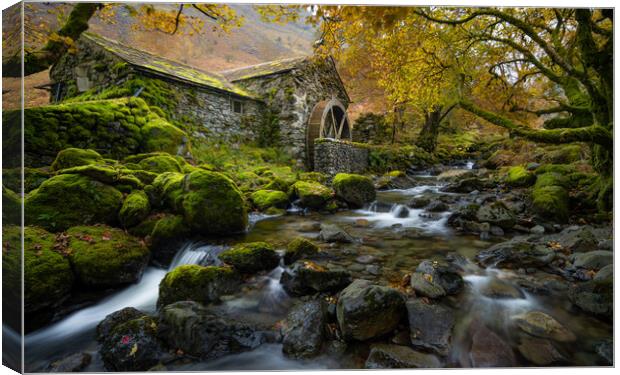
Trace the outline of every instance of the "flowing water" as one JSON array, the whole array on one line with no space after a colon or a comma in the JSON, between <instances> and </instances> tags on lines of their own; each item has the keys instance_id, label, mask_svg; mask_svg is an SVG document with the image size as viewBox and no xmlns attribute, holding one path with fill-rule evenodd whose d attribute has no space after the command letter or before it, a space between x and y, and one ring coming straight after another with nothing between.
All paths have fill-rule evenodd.
<instances>
[{"instance_id":1,"label":"flowing water","mask_svg":"<svg viewBox=\"0 0 620 375\"><path fill-rule=\"evenodd\" d=\"M376 202L362 209L345 211L326 216L308 212L294 207L284 216L251 215L249 230L244 236L224 240L225 245L211 245L200 242L189 242L180 249L168 269L148 267L139 282L103 299L25 337L27 371L44 371L50 362L79 351L91 353L93 361L86 371L105 371L97 353L98 345L95 340L95 327L106 315L130 305L147 313L155 313L159 283L167 271L183 264L218 264L217 255L228 246L237 242L268 241L281 250L293 238L299 236L314 238L318 235L321 223L336 223L357 239L354 243L322 247L327 267L345 268L356 278L363 278L384 284L400 284L404 276L411 273L421 260L441 257L455 253L464 260L465 293L447 300L458 309L452 349L448 359L449 366L466 366L469 349L471 345L469 327L476 318L502 336L514 349L518 342L511 319L516 315L534 310L547 312L576 333L583 347L578 350L570 345L561 348L571 364L597 364L592 347L597 340L608 336L611 329L609 325L571 310L568 302L551 297L534 296L517 285L518 275L509 271L493 269L481 269L469 261L476 253L492 244L475 236L456 234L445 224L450 212L427 215L420 209L407 208L406 204L411 198L424 194L439 194L440 183L433 176L419 174L420 185L415 188L380 192ZM237 294L225 297L217 307L221 312L251 323L268 327L283 319L295 300L287 295L278 281L284 269L281 265L268 273L252 277ZM352 361L324 356L308 361L293 360L283 356L280 344L267 343L250 352L240 353L205 362L168 366L169 370L266 370L334 368L351 367L351 363L363 364L363 357ZM519 294L514 298L489 298L483 293L488 284L500 281L508 284ZM519 357L517 365L526 365ZM473 162L464 166L471 169Z\"/></svg>"}]
</instances>

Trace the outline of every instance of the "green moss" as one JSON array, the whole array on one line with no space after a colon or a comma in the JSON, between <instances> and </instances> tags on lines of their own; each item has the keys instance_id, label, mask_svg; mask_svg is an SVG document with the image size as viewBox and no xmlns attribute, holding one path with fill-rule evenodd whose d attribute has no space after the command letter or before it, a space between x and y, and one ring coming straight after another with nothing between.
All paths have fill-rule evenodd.
<instances>
[{"instance_id":1,"label":"green moss","mask_svg":"<svg viewBox=\"0 0 620 375\"><path fill-rule=\"evenodd\" d=\"M332 190L325 186L315 182L303 181L298 181L291 186L291 195L299 198L301 206L316 209L320 209L324 208L333 196Z\"/></svg>"},{"instance_id":2,"label":"green moss","mask_svg":"<svg viewBox=\"0 0 620 375\"><path fill-rule=\"evenodd\" d=\"M31 192L25 199L25 217L27 225L38 225L53 231L64 230L72 226L82 224L108 223L112 224L116 222L118 211L122 204L122 194L115 188L85 176L74 174L62 174L48 179L37 189Z\"/></svg>"},{"instance_id":3,"label":"green moss","mask_svg":"<svg viewBox=\"0 0 620 375\"><path fill-rule=\"evenodd\" d=\"M562 186L550 186L534 187L532 194L532 204L535 212L544 218L564 223L568 221L569 214L568 197L568 193Z\"/></svg>"},{"instance_id":4,"label":"green moss","mask_svg":"<svg viewBox=\"0 0 620 375\"><path fill-rule=\"evenodd\" d=\"M162 151L171 154L187 154L189 151L189 139L186 133L173 125L162 119L158 118L150 121L141 129L142 137L144 141L143 146L143 150L147 152Z\"/></svg>"},{"instance_id":5,"label":"green moss","mask_svg":"<svg viewBox=\"0 0 620 375\"><path fill-rule=\"evenodd\" d=\"M24 249L23 253L24 271L23 277L24 283L24 310L26 314L51 308L58 305L67 298L71 290L74 278L69 262L64 256L55 250L55 236L40 228L34 227L24 227ZM7 299L13 293L18 294L13 296L15 301L21 300L20 285L22 277L21 272L21 228L17 226L3 225L2 236L3 240L3 288Z\"/></svg>"},{"instance_id":6,"label":"green moss","mask_svg":"<svg viewBox=\"0 0 620 375\"><path fill-rule=\"evenodd\" d=\"M281 191L269 190L259 190L251 194L251 199L253 203L259 210L263 211L271 207L274 207L283 209L288 205L289 199L287 194Z\"/></svg>"},{"instance_id":7,"label":"green moss","mask_svg":"<svg viewBox=\"0 0 620 375\"><path fill-rule=\"evenodd\" d=\"M288 243L284 256L284 260L285 264L291 264L298 260L303 259L311 258L317 254L319 250L318 246L311 241L303 237L297 237Z\"/></svg>"},{"instance_id":8,"label":"green moss","mask_svg":"<svg viewBox=\"0 0 620 375\"><path fill-rule=\"evenodd\" d=\"M174 172L167 172L159 175L152 183L154 196L153 199L159 206L165 206L175 211L181 212L182 206L183 185L186 178L186 175Z\"/></svg>"},{"instance_id":9,"label":"green moss","mask_svg":"<svg viewBox=\"0 0 620 375\"><path fill-rule=\"evenodd\" d=\"M405 172L399 170L395 170L387 173L386 175L390 177L404 177L406 176Z\"/></svg>"},{"instance_id":10,"label":"green moss","mask_svg":"<svg viewBox=\"0 0 620 375\"><path fill-rule=\"evenodd\" d=\"M531 186L535 182L536 178L534 175L521 166L518 166L509 168L504 181L511 186L520 187L524 187Z\"/></svg>"},{"instance_id":11,"label":"green moss","mask_svg":"<svg viewBox=\"0 0 620 375\"><path fill-rule=\"evenodd\" d=\"M294 181L286 180L276 176L274 176L272 180L264 186L265 190L270 190L274 191L276 190L282 192L287 192L292 184L294 183Z\"/></svg>"},{"instance_id":12,"label":"green moss","mask_svg":"<svg viewBox=\"0 0 620 375\"><path fill-rule=\"evenodd\" d=\"M35 168L23 168L24 180L24 192L27 193L39 187L43 182L51 177L51 173L43 169ZM5 187L15 192L21 191L22 168L13 168L9 169L3 169L2 174L2 182Z\"/></svg>"},{"instance_id":13,"label":"green moss","mask_svg":"<svg viewBox=\"0 0 620 375\"><path fill-rule=\"evenodd\" d=\"M147 195L142 191L134 191L126 197L119 213L119 218L122 225L126 227L131 227L138 224L147 217L150 212L150 204Z\"/></svg>"},{"instance_id":14,"label":"green moss","mask_svg":"<svg viewBox=\"0 0 620 375\"><path fill-rule=\"evenodd\" d=\"M582 146L578 144L570 144L566 145L558 146L556 150L549 151L544 154L543 158L543 162L547 163L556 164L567 164L571 163L576 162L582 159Z\"/></svg>"},{"instance_id":15,"label":"green moss","mask_svg":"<svg viewBox=\"0 0 620 375\"><path fill-rule=\"evenodd\" d=\"M151 172L157 173L172 172L181 172L182 168L177 159L169 155L158 155L149 157L142 160L138 163L140 167L144 170Z\"/></svg>"},{"instance_id":16,"label":"green moss","mask_svg":"<svg viewBox=\"0 0 620 375\"><path fill-rule=\"evenodd\" d=\"M103 157L97 152L90 149L69 148L59 152L51 166L52 171L56 171L68 168L85 165L98 164L103 162Z\"/></svg>"},{"instance_id":17,"label":"green moss","mask_svg":"<svg viewBox=\"0 0 620 375\"><path fill-rule=\"evenodd\" d=\"M133 282L138 280L149 259L149 251L145 244L135 237L129 235L120 229L103 226L78 226L68 229L67 233L70 237L68 249L70 254L69 258L78 279L84 286L101 287L116 286Z\"/></svg>"},{"instance_id":18,"label":"green moss","mask_svg":"<svg viewBox=\"0 0 620 375\"><path fill-rule=\"evenodd\" d=\"M8 189L2 185L2 218L4 225L11 224L21 225L22 199L14 192Z\"/></svg>"},{"instance_id":19,"label":"green moss","mask_svg":"<svg viewBox=\"0 0 620 375\"><path fill-rule=\"evenodd\" d=\"M242 191L252 191L257 189L263 187L271 181L268 178L260 176L253 172L245 171L233 175L233 179L237 184Z\"/></svg>"},{"instance_id":20,"label":"green moss","mask_svg":"<svg viewBox=\"0 0 620 375\"><path fill-rule=\"evenodd\" d=\"M548 173L539 174L536 178L535 188L540 188L548 186L560 186L564 188L568 188L569 182L567 178L560 174L552 172L546 172Z\"/></svg>"},{"instance_id":21,"label":"green moss","mask_svg":"<svg viewBox=\"0 0 620 375\"><path fill-rule=\"evenodd\" d=\"M277 266L279 262L279 257L270 244L263 242L254 242L235 245L232 249L227 250L219 254L218 258L225 263L231 265L242 273L253 273L265 270L271 270Z\"/></svg>"},{"instance_id":22,"label":"green moss","mask_svg":"<svg viewBox=\"0 0 620 375\"><path fill-rule=\"evenodd\" d=\"M156 221L150 234L152 244L154 248L161 248L171 243L175 242L188 236L190 232L188 227L185 223L182 216L176 215L165 215Z\"/></svg>"},{"instance_id":23,"label":"green moss","mask_svg":"<svg viewBox=\"0 0 620 375\"><path fill-rule=\"evenodd\" d=\"M234 292L240 282L238 274L231 267L221 267L211 266L205 267L197 265L182 265L167 273L159 286L159 293L158 306L164 306L174 302L181 301L190 300L202 303L208 303L217 301L221 295Z\"/></svg>"},{"instance_id":24,"label":"green moss","mask_svg":"<svg viewBox=\"0 0 620 375\"><path fill-rule=\"evenodd\" d=\"M335 191L337 197L343 200L353 207L357 208L361 207L365 204L374 201L376 197L376 192L371 179L365 176L354 174L339 173L332 179L332 185Z\"/></svg>"},{"instance_id":25,"label":"green moss","mask_svg":"<svg viewBox=\"0 0 620 375\"><path fill-rule=\"evenodd\" d=\"M133 189L139 189L143 187L142 181L133 175L133 171L121 169L115 167L100 165L86 165L60 170L58 174L77 174L89 177L103 183L116 186L125 185L130 187Z\"/></svg>"},{"instance_id":26,"label":"green moss","mask_svg":"<svg viewBox=\"0 0 620 375\"><path fill-rule=\"evenodd\" d=\"M328 180L328 176L322 173L318 172L304 172L299 174L299 180L304 181L319 182L317 183L325 184Z\"/></svg>"},{"instance_id":27,"label":"green moss","mask_svg":"<svg viewBox=\"0 0 620 375\"><path fill-rule=\"evenodd\" d=\"M240 191L232 180L219 173L200 170L187 175L182 204L185 221L197 233L221 235L244 231L247 226L247 212L244 199Z\"/></svg>"}]
</instances>

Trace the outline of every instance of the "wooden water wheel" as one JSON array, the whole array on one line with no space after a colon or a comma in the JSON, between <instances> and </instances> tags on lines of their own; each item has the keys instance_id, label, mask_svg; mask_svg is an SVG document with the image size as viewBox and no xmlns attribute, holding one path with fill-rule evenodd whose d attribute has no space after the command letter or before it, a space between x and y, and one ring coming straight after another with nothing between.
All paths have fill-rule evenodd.
<instances>
[{"instance_id":1,"label":"wooden water wheel","mask_svg":"<svg viewBox=\"0 0 620 375\"><path fill-rule=\"evenodd\" d=\"M351 130L349 120L344 105L336 99L332 99L319 102L315 106L308 120L307 135L307 143L306 147L307 153L307 163L311 170L314 166L314 139L321 138L351 140Z\"/></svg>"}]
</instances>

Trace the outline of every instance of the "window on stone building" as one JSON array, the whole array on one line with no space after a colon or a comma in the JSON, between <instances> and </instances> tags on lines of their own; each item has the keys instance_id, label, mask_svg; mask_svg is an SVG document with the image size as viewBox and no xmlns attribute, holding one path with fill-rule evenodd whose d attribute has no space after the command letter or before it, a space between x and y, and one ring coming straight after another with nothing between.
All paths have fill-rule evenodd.
<instances>
[{"instance_id":1,"label":"window on stone building","mask_svg":"<svg viewBox=\"0 0 620 375\"><path fill-rule=\"evenodd\" d=\"M231 100L231 108L234 113L237 113L242 114L244 111L244 104L242 101L236 100L232 99L234 100Z\"/></svg>"}]
</instances>

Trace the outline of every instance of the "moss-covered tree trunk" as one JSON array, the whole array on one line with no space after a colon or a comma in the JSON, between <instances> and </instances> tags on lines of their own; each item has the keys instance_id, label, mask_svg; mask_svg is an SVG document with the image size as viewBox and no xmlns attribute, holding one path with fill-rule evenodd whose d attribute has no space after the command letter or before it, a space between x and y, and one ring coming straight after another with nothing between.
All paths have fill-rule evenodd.
<instances>
[{"instance_id":1,"label":"moss-covered tree trunk","mask_svg":"<svg viewBox=\"0 0 620 375\"><path fill-rule=\"evenodd\" d=\"M439 128L442 117L442 106L436 106L431 110L424 111L424 124L417 138L416 145L428 152L434 152L437 144L437 139L439 132Z\"/></svg>"}]
</instances>

